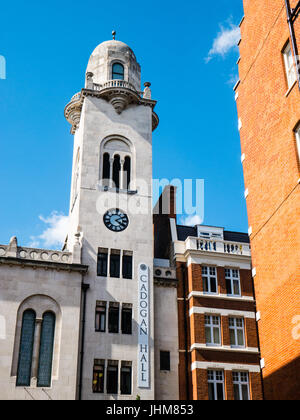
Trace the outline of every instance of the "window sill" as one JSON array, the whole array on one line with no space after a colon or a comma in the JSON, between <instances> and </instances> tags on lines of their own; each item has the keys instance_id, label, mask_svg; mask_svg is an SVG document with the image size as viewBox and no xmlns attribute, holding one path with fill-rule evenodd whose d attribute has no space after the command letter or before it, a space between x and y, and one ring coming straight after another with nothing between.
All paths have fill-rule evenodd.
<instances>
[{"instance_id":1,"label":"window sill","mask_svg":"<svg viewBox=\"0 0 300 420\"><path fill-rule=\"evenodd\" d=\"M296 80L287 91L285 95L285 97L288 97L291 92L294 88L297 83L297 80Z\"/></svg>"},{"instance_id":2,"label":"window sill","mask_svg":"<svg viewBox=\"0 0 300 420\"><path fill-rule=\"evenodd\" d=\"M138 193L138 191L136 190L121 189L98 185L98 190L100 191L107 192L111 192L119 194L122 193L120 194L134 195Z\"/></svg>"},{"instance_id":3,"label":"window sill","mask_svg":"<svg viewBox=\"0 0 300 420\"><path fill-rule=\"evenodd\" d=\"M191 346L191 351L196 350L206 350L219 351L234 352L238 352L255 354L259 354L259 350L258 348L246 347L235 347L222 345L220 346L214 345L216 346L196 343Z\"/></svg>"}]
</instances>

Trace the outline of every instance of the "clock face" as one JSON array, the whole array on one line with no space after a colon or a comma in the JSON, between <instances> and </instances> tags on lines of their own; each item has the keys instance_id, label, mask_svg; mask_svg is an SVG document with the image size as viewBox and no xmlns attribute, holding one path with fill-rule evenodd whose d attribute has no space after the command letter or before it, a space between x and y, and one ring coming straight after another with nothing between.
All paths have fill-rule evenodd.
<instances>
[{"instance_id":1,"label":"clock face","mask_svg":"<svg viewBox=\"0 0 300 420\"><path fill-rule=\"evenodd\" d=\"M119 232L123 231L128 227L129 221L127 215L118 209L113 209L115 210L110 210L105 214L103 219L104 221L105 226L110 230L114 232Z\"/></svg>"}]
</instances>

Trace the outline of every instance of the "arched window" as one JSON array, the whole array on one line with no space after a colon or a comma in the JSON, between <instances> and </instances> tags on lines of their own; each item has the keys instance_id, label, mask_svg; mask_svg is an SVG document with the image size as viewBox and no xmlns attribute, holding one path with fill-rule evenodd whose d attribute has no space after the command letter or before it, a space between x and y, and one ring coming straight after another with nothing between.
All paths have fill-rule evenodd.
<instances>
[{"instance_id":1,"label":"arched window","mask_svg":"<svg viewBox=\"0 0 300 420\"><path fill-rule=\"evenodd\" d=\"M35 331L36 313L32 310L28 310L24 312L22 320L22 326L20 343L19 352L18 369L17 374L17 379L16 386L30 386L31 378L32 359L33 353L34 339Z\"/></svg>"},{"instance_id":2,"label":"arched window","mask_svg":"<svg viewBox=\"0 0 300 420\"><path fill-rule=\"evenodd\" d=\"M121 171L120 157L119 155L115 155L113 165L113 177L114 187L118 189L120 188L120 169Z\"/></svg>"},{"instance_id":3,"label":"arched window","mask_svg":"<svg viewBox=\"0 0 300 420\"><path fill-rule=\"evenodd\" d=\"M114 63L112 67L112 79L115 80L124 80L124 67L123 65L119 63Z\"/></svg>"},{"instance_id":4,"label":"arched window","mask_svg":"<svg viewBox=\"0 0 300 420\"><path fill-rule=\"evenodd\" d=\"M103 185L105 186L109 186L110 174L110 157L109 153L104 153L103 158L103 169L102 173Z\"/></svg>"},{"instance_id":5,"label":"arched window","mask_svg":"<svg viewBox=\"0 0 300 420\"><path fill-rule=\"evenodd\" d=\"M37 387L50 387L51 385L52 374L53 352L54 342L55 326L56 316L51 312L46 312L43 316L39 357L38 374Z\"/></svg>"},{"instance_id":6,"label":"arched window","mask_svg":"<svg viewBox=\"0 0 300 420\"><path fill-rule=\"evenodd\" d=\"M124 188L128 190L130 185L131 177L131 161L130 157L127 156L125 159L124 166Z\"/></svg>"}]
</instances>

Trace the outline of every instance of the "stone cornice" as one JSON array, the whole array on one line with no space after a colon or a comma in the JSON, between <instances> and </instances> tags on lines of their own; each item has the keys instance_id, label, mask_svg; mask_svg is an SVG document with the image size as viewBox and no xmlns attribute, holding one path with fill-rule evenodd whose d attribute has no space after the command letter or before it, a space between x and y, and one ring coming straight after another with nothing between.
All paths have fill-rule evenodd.
<instances>
[{"instance_id":1,"label":"stone cornice","mask_svg":"<svg viewBox=\"0 0 300 420\"><path fill-rule=\"evenodd\" d=\"M84 276L88 271L88 266L79 264L71 264L58 262L48 261L33 260L20 258L8 257L0 257L0 265L17 266L21 268L26 268L26 267L35 269L39 268L47 270L54 270L61 271L76 272L80 273Z\"/></svg>"}]
</instances>

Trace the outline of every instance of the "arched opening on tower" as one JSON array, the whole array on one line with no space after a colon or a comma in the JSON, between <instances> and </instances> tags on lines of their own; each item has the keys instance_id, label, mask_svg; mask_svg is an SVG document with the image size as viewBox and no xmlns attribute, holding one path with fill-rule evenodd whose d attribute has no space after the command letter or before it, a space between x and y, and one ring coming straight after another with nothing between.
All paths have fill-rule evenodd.
<instances>
[{"instance_id":1,"label":"arched opening on tower","mask_svg":"<svg viewBox=\"0 0 300 420\"><path fill-rule=\"evenodd\" d=\"M103 156L103 170L102 172L103 186L109 186L110 176L110 155L107 153L106 152Z\"/></svg>"},{"instance_id":2,"label":"arched opening on tower","mask_svg":"<svg viewBox=\"0 0 300 420\"><path fill-rule=\"evenodd\" d=\"M130 157L127 156L125 159L124 166L124 188L128 190L130 185L131 177L131 161Z\"/></svg>"},{"instance_id":3,"label":"arched opening on tower","mask_svg":"<svg viewBox=\"0 0 300 420\"><path fill-rule=\"evenodd\" d=\"M119 155L115 155L113 165L113 181L115 188L119 189L120 187L120 169L121 171L120 157Z\"/></svg>"},{"instance_id":4,"label":"arched opening on tower","mask_svg":"<svg viewBox=\"0 0 300 420\"><path fill-rule=\"evenodd\" d=\"M124 66L120 63L114 63L112 67L112 79L115 80L124 80Z\"/></svg>"}]
</instances>

